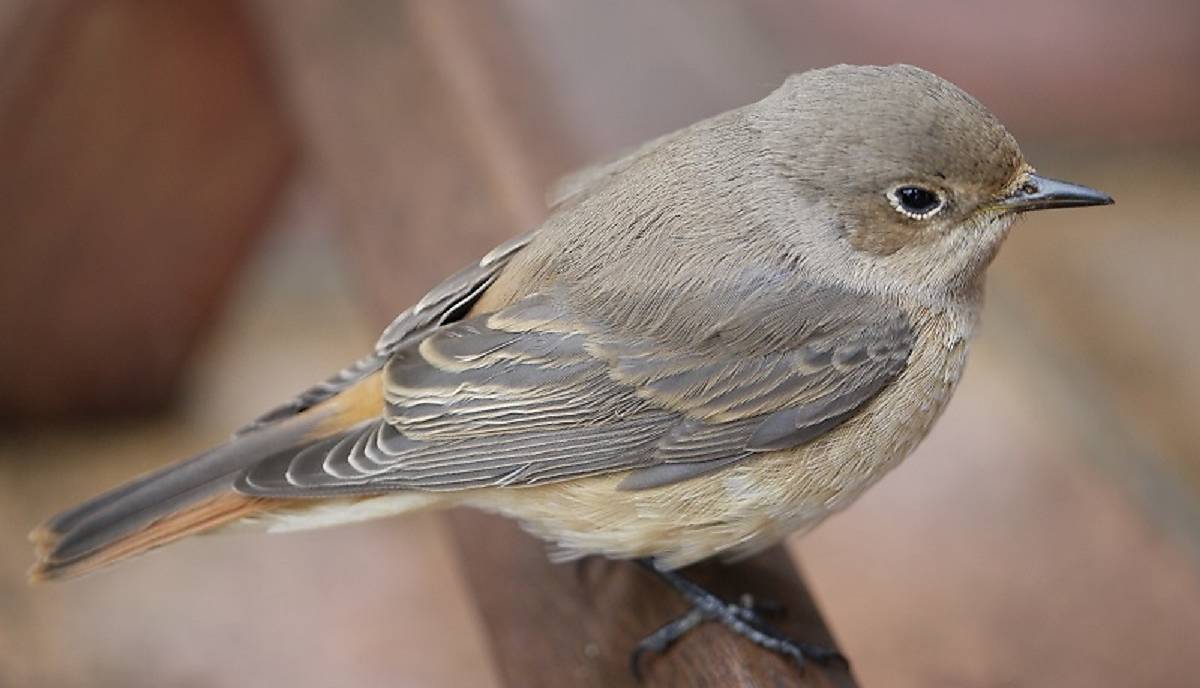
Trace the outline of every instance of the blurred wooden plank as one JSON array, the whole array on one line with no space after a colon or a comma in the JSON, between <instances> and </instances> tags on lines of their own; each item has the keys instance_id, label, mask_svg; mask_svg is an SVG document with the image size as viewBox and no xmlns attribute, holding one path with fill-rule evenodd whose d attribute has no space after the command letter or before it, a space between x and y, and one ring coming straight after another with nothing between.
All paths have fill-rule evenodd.
<instances>
[{"instance_id":1,"label":"blurred wooden plank","mask_svg":"<svg viewBox=\"0 0 1200 688\"><path fill-rule=\"evenodd\" d=\"M855 0L832 3L756 0L698 3L693 0L494 0L509 9L529 50L551 58L540 61L572 121L587 122L588 138L610 143L642 125L658 131L679 112L673 108L679 101L739 103L770 88L791 72L843 62L866 64L914 63L952 80L990 107L1026 145L1036 138L1109 146L1200 141L1200 89L1193 87L1200 58L1200 3L1154 0L1141 3L1098 3L1087 0L1065 0L1050 7L1039 0L1013 0L1003 3L963 3L952 0L912 0L902 3Z\"/></svg>"},{"instance_id":2,"label":"blurred wooden plank","mask_svg":"<svg viewBox=\"0 0 1200 688\"><path fill-rule=\"evenodd\" d=\"M1195 230L1200 201L1193 192L1200 180L1197 166L1200 150L1184 156L1175 151L1149 149L1132 156L1072 156L1052 148L1027 153L1040 169L1113 192L1119 203L1103 211L1032 216L1016 230L999 258L995 278L998 295L996 314L1006 318L1005 329L1038 338L1036 365L1029 372L1031 384L1062 389L1082 438L1087 438L1091 460L1101 466L1165 528L1191 545L1194 554L1200 556L1200 426L1194 420L1200 404L1200 357L1193 355L1194 343L1200 336L1200 319L1193 317L1200 280L1193 258L1200 253L1200 235Z\"/></svg>"},{"instance_id":3,"label":"blurred wooden plank","mask_svg":"<svg viewBox=\"0 0 1200 688\"><path fill-rule=\"evenodd\" d=\"M431 2L340 4L260 1L261 25L276 37L278 69L292 97L308 146L341 204L364 277L381 304L381 320L411 303L429 284L502 240L535 224L542 213L542 192L555 177L578 163L577 141L542 86L539 70L547 65L524 52L511 17L492 6ZM488 629L496 663L507 686L616 686L632 684L627 655L638 639L682 611L674 594L628 563L603 564L581 577L570 567L548 564L543 546L505 520L466 512L453 517L463 570ZM802 675L786 662L716 627L706 627L648 666L647 686L852 685L849 673L813 666ZM804 640L831 643L830 636L786 554L777 549L737 567L705 567L695 573L724 593L751 592L790 605L792 618L781 625Z\"/></svg>"},{"instance_id":4,"label":"blurred wooden plank","mask_svg":"<svg viewBox=\"0 0 1200 688\"><path fill-rule=\"evenodd\" d=\"M0 418L154 409L171 396L186 359L221 300L236 269L261 230L292 159L293 143L274 104L250 31L235 0L153 3L134 0L18 3L1 16L0 35L8 37L0 58L0 212L5 224L0 241Z\"/></svg>"},{"instance_id":5,"label":"blurred wooden plank","mask_svg":"<svg viewBox=\"0 0 1200 688\"><path fill-rule=\"evenodd\" d=\"M1200 3L1171 0L1149 0L1139 3L1098 3L1087 0L1062 0L1050 6L1039 0L1012 0L1002 3L964 3L953 0L912 0L902 3L855 0L833 3L799 3L786 0L738 0L745 16L754 23L762 43L785 60L830 64L840 62L876 64L906 62L923 67L953 81L986 104L1027 145L1034 137L1085 144L1121 142L1128 145L1167 144L1181 140L1196 142L1200 91L1194 87L1200 56Z\"/></svg>"}]
</instances>

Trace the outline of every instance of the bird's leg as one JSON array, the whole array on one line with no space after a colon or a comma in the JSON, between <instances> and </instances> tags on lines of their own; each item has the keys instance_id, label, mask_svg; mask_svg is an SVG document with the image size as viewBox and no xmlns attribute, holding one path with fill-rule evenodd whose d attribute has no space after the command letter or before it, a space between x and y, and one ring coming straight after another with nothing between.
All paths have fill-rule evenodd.
<instances>
[{"instance_id":1,"label":"bird's leg","mask_svg":"<svg viewBox=\"0 0 1200 688\"><path fill-rule=\"evenodd\" d=\"M692 608L688 612L664 625L647 636L640 641L630 655L630 668L633 675L638 681L642 681L641 664L641 659L648 652L660 654L666 651L678 640L708 618L699 608Z\"/></svg>"},{"instance_id":2,"label":"bird's leg","mask_svg":"<svg viewBox=\"0 0 1200 688\"><path fill-rule=\"evenodd\" d=\"M848 662L836 649L795 641L765 623L760 612L780 613L781 609L777 604L759 609L750 596L744 596L741 604L729 603L675 571L660 569L651 559L639 559L638 563L680 593L691 604L691 609L685 614L661 627L639 642L631 657L631 665L634 675L640 678L640 660L647 652L662 653L678 640L704 621L717 621L735 633L767 649L790 658L802 669L806 659L826 663L831 661Z\"/></svg>"}]
</instances>

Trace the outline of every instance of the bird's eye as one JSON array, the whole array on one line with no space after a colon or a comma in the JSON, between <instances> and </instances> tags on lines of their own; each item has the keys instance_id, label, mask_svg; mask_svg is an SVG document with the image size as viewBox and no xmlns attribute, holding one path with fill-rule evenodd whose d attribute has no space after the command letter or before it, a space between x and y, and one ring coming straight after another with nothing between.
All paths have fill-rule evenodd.
<instances>
[{"instance_id":1,"label":"bird's eye","mask_svg":"<svg viewBox=\"0 0 1200 688\"><path fill-rule=\"evenodd\" d=\"M909 218L919 220L927 219L937 213L943 207L943 201L940 195L936 192L923 187L911 185L906 185L895 188L888 193L889 200L897 211Z\"/></svg>"}]
</instances>

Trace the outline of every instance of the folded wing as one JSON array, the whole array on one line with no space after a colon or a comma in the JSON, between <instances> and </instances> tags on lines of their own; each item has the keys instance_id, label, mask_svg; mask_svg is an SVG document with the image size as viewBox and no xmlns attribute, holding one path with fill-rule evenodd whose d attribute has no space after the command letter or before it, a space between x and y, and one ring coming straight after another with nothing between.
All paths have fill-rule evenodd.
<instances>
[{"instance_id":1,"label":"folded wing","mask_svg":"<svg viewBox=\"0 0 1200 688\"><path fill-rule=\"evenodd\" d=\"M763 452L799 446L837 426L902 373L913 346L913 333L906 317L898 308L867 297L822 287L791 301L788 309L743 315L740 323L717 323L702 340L683 343L633 335L574 313L563 294L534 294L499 312L448 324L398 349L384 369L387 414L295 455L281 455L255 465L238 480L237 490L254 496L301 496L374 493L407 489L444 491L493 486L524 486L628 470L622 488L641 489L687 479ZM785 313L798 321L787 326L788 337L755 338L746 317L777 317Z\"/></svg>"}]
</instances>

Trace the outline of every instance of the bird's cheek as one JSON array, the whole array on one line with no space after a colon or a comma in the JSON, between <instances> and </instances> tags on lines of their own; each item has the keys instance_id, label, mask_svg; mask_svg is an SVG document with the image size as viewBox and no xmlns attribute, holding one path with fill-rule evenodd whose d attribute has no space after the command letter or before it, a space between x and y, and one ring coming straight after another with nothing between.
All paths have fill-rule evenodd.
<instances>
[{"instance_id":1,"label":"bird's cheek","mask_svg":"<svg viewBox=\"0 0 1200 688\"><path fill-rule=\"evenodd\" d=\"M881 217L876 215L863 222L854 223L849 226L846 237L851 246L858 251L878 256L889 256L920 239L922 232L921 223L906 221L898 221L893 217Z\"/></svg>"}]
</instances>

